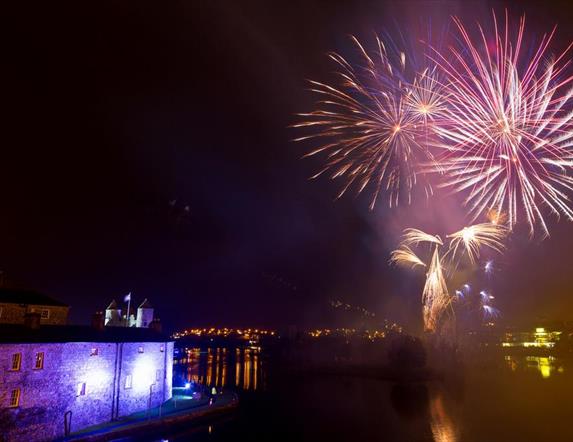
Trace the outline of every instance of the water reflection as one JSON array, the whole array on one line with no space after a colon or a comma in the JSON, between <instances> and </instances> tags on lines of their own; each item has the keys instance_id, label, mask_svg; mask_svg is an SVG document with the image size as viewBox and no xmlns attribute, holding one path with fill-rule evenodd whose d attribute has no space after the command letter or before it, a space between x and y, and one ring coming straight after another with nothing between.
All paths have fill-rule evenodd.
<instances>
[{"instance_id":1,"label":"water reflection","mask_svg":"<svg viewBox=\"0 0 573 442\"><path fill-rule=\"evenodd\" d=\"M366 377L344 377L309 374L302 376L285 371L271 372L277 365L271 364L256 351L214 349L209 350L192 349L176 367L176 373L181 373L180 383L187 379L205 383L209 372L211 381L231 387L257 389L256 393L245 394L245 400L240 402L240 412L224 422L210 422L199 430L190 428L179 434L170 428L170 434L162 434L172 441L219 442L230 440L266 441L273 440L351 442L386 440L394 441L455 442L511 441L530 442L546 441L568 442L573 440L573 431L570 427L570 417L573 412L570 395L573 385L573 359L564 355L555 356L518 354L508 355L494 351L466 359L439 378L426 381L411 380L398 383ZM272 382L265 382L265 370Z\"/></svg>"},{"instance_id":2,"label":"water reflection","mask_svg":"<svg viewBox=\"0 0 573 442\"><path fill-rule=\"evenodd\" d=\"M257 390L261 387L262 377L262 365L259 347L230 349L222 347L216 348L190 348L185 350L182 357L174 361L174 385L183 385L188 382L195 383L210 387L227 387L232 386L244 390Z\"/></svg>"},{"instance_id":3,"label":"water reflection","mask_svg":"<svg viewBox=\"0 0 573 442\"><path fill-rule=\"evenodd\" d=\"M551 356L524 356L506 355L505 358L506 366L513 372L523 371L528 372L536 372L540 374L542 378L548 378L557 373L564 373L564 368L563 363L557 357Z\"/></svg>"},{"instance_id":4,"label":"water reflection","mask_svg":"<svg viewBox=\"0 0 573 442\"><path fill-rule=\"evenodd\" d=\"M459 436L458 431L451 416L448 413L444 402L444 397L442 392L438 392L430 399L430 424L434 442L455 442L459 440Z\"/></svg>"},{"instance_id":5,"label":"water reflection","mask_svg":"<svg viewBox=\"0 0 573 442\"><path fill-rule=\"evenodd\" d=\"M412 422L421 418L429 423L431 435L434 442L458 442L460 438L459 430L451 413L452 404L446 401L446 394L443 390L443 386L433 385L430 390L426 384L415 384L406 383L393 385L390 392L390 398L393 408L399 416Z\"/></svg>"}]
</instances>

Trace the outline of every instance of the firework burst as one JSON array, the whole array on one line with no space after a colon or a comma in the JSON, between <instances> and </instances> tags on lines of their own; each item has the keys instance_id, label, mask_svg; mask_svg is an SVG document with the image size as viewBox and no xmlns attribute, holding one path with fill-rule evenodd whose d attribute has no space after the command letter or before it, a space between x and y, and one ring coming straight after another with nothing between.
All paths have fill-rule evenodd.
<instances>
[{"instance_id":1,"label":"firework burst","mask_svg":"<svg viewBox=\"0 0 573 442\"><path fill-rule=\"evenodd\" d=\"M537 224L546 236L548 231L542 208L573 220L573 213L568 195L573 186L573 178L568 175L573 165L573 113L569 110L573 96L572 77L563 75L570 62L565 56L571 46L557 56L550 55L549 50L555 30L544 36L529 55L525 49L525 18L521 17L517 31L512 33L507 12L504 25L499 26L494 13L493 35L487 35L478 24L479 38L473 38L459 19L454 18L460 37L460 45L452 47L448 57L436 51L432 57L447 78L448 100L445 122L435 128L441 139L439 146L443 151L435 168L446 175L444 186L467 194L465 201L473 220L489 211L506 214L511 229L521 218L527 222L533 235Z\"/></svg>"},{"instance_id":2,"label":"firework burst","mask_svg":"<svg viewBox=\"0 0 573 442\"><path fill-rule=\"evenodd\" d=\"M430 332L434 332L438 330L442 316L453 301L464 297L463 291L456 291L454 296L449 294L446 277L453 275L462 256L467 256L470 263L474 264L481 248L488 248L498 252L504 250L502 241L507 232L507 227L489 223L473 225L446 236L448 240L445 244L438 235L431 235L417 229L406 229L398 248L391 253L390 262L414 267L419 266L426 268L426 279L422 294L424 329ZM421 248L426 247L430 249L429 259L427 263L412 250L412 245ZM465 289L469 292L469 286Z\"/></svg>"},{"instance_id":3,"label":"firework burst","mask_svg":"<svg viewBox=\"0 0 573 442\"><path fill-rule=\"evenodd\" d=\"M312 179L328 173L332 179L339 178L346 180L337 197L343 196L353 185L359 194L368 187L374 188L370 206L372 210L381 191L387 193L389 206L396 206L401 201L411 202L412 190L421 178L416 166L431 159L427 145L437 119L444 109L444 102L436 68L427 68L417 71L404 51L389 51L378 37L376 51L370 55L356 38L352 37L363 62L362 66L354 66L338 54L333 53L329 56L341 68L338 73L341 83L337 87L311 80L311 90L321 97L317 110L309 113L299 114L304 120L293 127L314 129L313 133L295 140L319 139L323 142L305 157L321 154L326 155L326 165ZM424 181L423 185L427 197L431 192L430 184Z\"/></svg>"},{"instance_id":4,"label":"firework burst","mask_svg":"<svg viewBox=\"0 0 573 442\"><path fill-rule=\"evenodd\" d=\"M479 250L484 246L501 253L504 248L503 241L507 233L507 229L504 225L489 223L483 223L470 226L449 235L450 241L450 245L451 259L455 261L456 254L463 250L466 254L473 265L479 257Z\"/></svg>"}]
</instances>

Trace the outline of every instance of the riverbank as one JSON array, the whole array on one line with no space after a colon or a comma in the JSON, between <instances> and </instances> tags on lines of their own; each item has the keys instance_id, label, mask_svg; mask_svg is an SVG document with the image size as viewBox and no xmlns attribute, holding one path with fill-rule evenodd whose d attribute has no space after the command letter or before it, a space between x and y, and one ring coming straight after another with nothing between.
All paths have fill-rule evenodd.
<instances>
[{"instance_id":1,"label":"riverbank","mask_svg":"<svg viewBox=\"0 0 573 442\"><path fill-rule=\"evenodd\" d=\"M216 395L213 399L206 397L199 399L186 395L184 389L174 388L173 398L168 401L160 407L126 416L120 420L86 428L59 440L63 442L91 442L104 441L129 436L134 437L151 432L161 432L172 426L184 423L188 425L195 423L199 424L209 419L221 416L235 409L238 404L238 396L232 392L225 392Z\"/></svg>"}]
</instances>

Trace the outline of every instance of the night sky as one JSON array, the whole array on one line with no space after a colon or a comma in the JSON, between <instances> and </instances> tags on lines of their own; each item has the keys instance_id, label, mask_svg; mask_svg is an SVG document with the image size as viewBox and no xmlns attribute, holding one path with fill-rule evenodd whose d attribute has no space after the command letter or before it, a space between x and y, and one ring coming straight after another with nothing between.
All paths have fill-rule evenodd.
<instances>
[{"instance_id":1,"label":"night sky","mask_svg":"<svg viewBox=\"0 0 573 442\"><path fill-rule=\"evenodd\" d=\"M297 121L296 113L312 110L315 97L307 91L306 79L330 80L334 68L325 55L330 50L352 55L349 33L366 40L397 24L407 32L423 19L442 27L454 13L468 19L489 19L492 6L502 13L505 3L457 1L197 1L80 3L62 6L47 2L8 13L3 55L5 125L0 180L0 268L6 273L6 285L37 289L71 304L73 322L88 322L92 312L132 291L135 303L148 296L168 330L190 325L266 326L329 325L328 299L338 299L368 308L378 315L408 323L415 322L423 276L387 266L389 251L396 246L399 232L406 227L464 226L455 198L441 197L431 203L390 211L382 206L370 213L368 197L333 199L342 183L306 179L321 167L320 159L300 159L313 146L290 141L301 133L288 127ZM573 319L572 222L551 222L551 239L529 241L526 231L513 234L507 254L498 260L492 288L506 321L525 322L544 318ZM513 16L526 11L529 31L536 34L559 22L557 47L573 39L573 10L565 2L531 2L508 5Z\"/></svg>"}]
</instances>

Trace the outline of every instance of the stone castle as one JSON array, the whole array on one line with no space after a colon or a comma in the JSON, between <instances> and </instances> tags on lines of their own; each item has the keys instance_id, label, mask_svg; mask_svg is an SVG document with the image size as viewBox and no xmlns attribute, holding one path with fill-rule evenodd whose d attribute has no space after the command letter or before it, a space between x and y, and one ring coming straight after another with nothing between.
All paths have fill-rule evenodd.
<instances>
[{"instance_id":1,"label":"stone castle","mask_svg":"<svg viewBox=\"0 0 573 442\"><path fill-rule=\"evenodd\" d=\"M123 326L145 328L152 326L154 319L154 310L151 304L146 298L139 306L135 315L131 309L122 316L122 310L114 299L105 310L105 326Z\"/></svg>"},{"instance_id":2,"label":"stone castle","mask_svg":"<svg viewBox=\"0 0 573 442\"><path fill-rule=\"evenodd\" d=\"M0 294L0 307L4 315L0 316L0 441L43 441L62 437L86 427L120 419L130 414L158 406L172 397L173 342L159 332L159 321L153 318L153 309L147 300L137 308L137 316L128 311L124 317L116 306L94 316L91 326L66 325L68 307L46 297L19 296L17 305L8 301L16 296L1 289Z\"/></svg>"}]
</instances>

